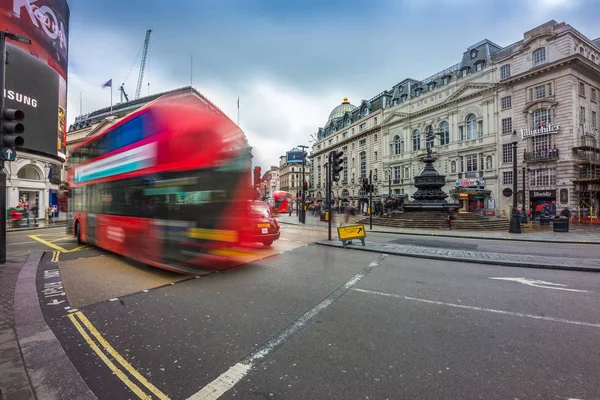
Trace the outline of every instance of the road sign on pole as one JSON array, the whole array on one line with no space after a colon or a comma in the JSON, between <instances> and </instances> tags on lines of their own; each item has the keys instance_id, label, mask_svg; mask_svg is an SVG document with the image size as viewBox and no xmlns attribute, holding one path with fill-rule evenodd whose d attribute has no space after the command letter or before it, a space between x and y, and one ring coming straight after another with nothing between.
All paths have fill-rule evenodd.
<instances>
[{"instance_id":1,"label":"road sign on pole","mask_svg":"<svg viewBox=\"0 0 600 400\"><path fill-rule=\"evenodd\" d=\"M6 146L2 148L2 156L3 160L8 161L14 161L16 158L16 154L17 154L14 148L9 146Z\"/></svg>"}]
</instances>

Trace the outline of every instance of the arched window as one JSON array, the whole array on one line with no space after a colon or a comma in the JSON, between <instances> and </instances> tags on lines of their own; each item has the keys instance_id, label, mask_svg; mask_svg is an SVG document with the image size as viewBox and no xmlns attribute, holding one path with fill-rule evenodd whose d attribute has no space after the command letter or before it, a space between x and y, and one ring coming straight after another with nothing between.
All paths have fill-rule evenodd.
<instances>
[{"instance_id":1,"label":"arched window","mask_svg":"<svg viewBox=\"0 0 600 400\"><path fill-rule=\"evenodd\" d=\"M477 123L476 116L473 114L469 114L471 115L468 115L466 120L467 140L477 139Z\"/></svg>"},{"instance_id":2,"label":"arched window","mask_svg":"<svg viewBox=\"0 0 600 400\"><path fill-rule=\"evenodd\" d=\"M397 134L394 138L394 142L393 143L394 149L393 151L394 155L398 155L401 154L401 141L399 136Z\"/></svg>"},{"instance_id":3,"label":"arched window","mask_svg":"<svg viewBox=\"0 0 600 400\"><path fill-rule=\"evenodd\" d=\"M491 170L492 168L492 156L487 156L486 159L486 168L487 170Z\"/></svg>"},{"instance_id":4,"label":"arched window","mask_svg":"<svg viewBox=\"0 0 600 400\"><path fill-rule=\"evenodd\" d=\"M446 120L440 124L439 130L440 128L440 145L448 145L449 143L449 124Z\"/></svg>"},{"instance_id":5,"label":"arched window","mask_svg":"<svg viewBox=\"0 0 600 400\"><path fill-rule=\"evenodd\" d=\"M421 149L420 136L421 134L419 130L418 129L414 131L412 136L413 142L413 151L417 151Z\"/></svg>"},{"instance_id":6,"label":"arched window","mask_svg":"<svg viewBox=\"0 0 600 400\"><path fill-rule=\"evenodd\" d=\"M451 173L456 173L456 161L452 161L451 164Z\"/></svg>"},{"instance_id":7,"label":"arched window","mask_svg":"<svg viewBox=\"0 0 600 400\"><path fill-rule=\"evenodd\" d=\"M538 109L533 112L532 117L532 129L538 129L544 127L549 124L550 124L550 113L548 109Z\"/></svg>"},{"instance_id":8,"label":"arched window","mask_svg":"<svg viewBox=\"0 0 600 400\"><path fill-rule=\"evenodd\" d=\"M42 179L41 174L37 168L36 168L32 165L26 165L19 170L17 175L19 179L23 179L41 181Z\"/></svg>"},{"instance_id":9,"label":"arched window","mask_svg":"<svg viewBox=\"0 0 600 400\"><path fill-rule=\"evenodd\" d=\"M535 50L532 54L532 59L533 65L534 67L538 65L542 64L546 62L546 57L545 48L542 47Z\"/></svg>"},{"instance_id":10,"label":"arched window","mask_svg":"<svg viewBox=\"0 0 600 400\"><path fill-rule=\"evenodd\" d=\"M368 114L368 109L366 106L363 110L363 116L367 116Z\"/></svg>"}]
</instances>

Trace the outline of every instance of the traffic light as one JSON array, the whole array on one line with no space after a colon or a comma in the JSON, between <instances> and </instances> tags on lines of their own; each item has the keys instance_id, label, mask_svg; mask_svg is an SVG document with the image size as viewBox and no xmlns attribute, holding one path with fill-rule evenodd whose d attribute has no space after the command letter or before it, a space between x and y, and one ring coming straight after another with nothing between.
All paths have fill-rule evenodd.
<instances>
[{"instance_id":1,"label":"traffic light","mask_svg":"<svg viewBox=\"0 0 600 400\"><path fill-rule=\"evenodd\" d=\"M367 178L365 176L362 180L362 187L365 192L368 192L369 190L369 183Z\"/></svg>"},{"instance_id":2,"label":"traffic light","mask_svg":"<svg viewBox=\"0 0 600 400\"><path fill-rule=\"evenodd\" d=\"M340 172L344 169L341 165L344 161L341 157L344 153L341 151L333 151L332 154L332 168L331 172L332 176L332 181L338 182L340 179Z\"/></svg>"},{"instance_id":3,"label":"traffic light","mask_svg":"<svg viewBox=\"0 0 600 400\"><path fill-rule=\"evenodd\" d=\"M261 177L261 168L260 166L256 166L254 169L254 185L257 186L259 185Z\"/></svg>"},{"instance_id":4,"label":"traffic light","mask_svg":"<svg viewBox=\"0 0 600 400\"><path fill-rule=\"evenodd\" d=\"M23 134L25 129L24 126L21 122L24 118L24 113L22 110L5 108L2 112L2 121L1 126L2 142L4 146L17 147L22 147L24 144L24 138L18 135Z\"/></svg>"},{"instance_id":5,"label":"traffic light","mask_svg":"<svg viewBox=\"0 0 600 400\"><path fill-rule=\"evenodd\" d=\"M303 182L303 189L306 191L308 188L308 186L307 182Z\"/></svg>"}]
</instances>

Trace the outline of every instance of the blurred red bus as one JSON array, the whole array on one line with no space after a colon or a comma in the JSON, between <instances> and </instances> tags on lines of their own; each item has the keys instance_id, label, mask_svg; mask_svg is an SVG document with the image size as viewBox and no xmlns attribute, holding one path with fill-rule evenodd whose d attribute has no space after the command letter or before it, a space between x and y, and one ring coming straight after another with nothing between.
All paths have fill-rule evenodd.
<instances>
[{"instance_id":1,"label":"blurred red bus","mask_svg":"<svg viewBox=\"0 0 600 400\"><path fill-rule=\"evenodd\" d=\"M163 96L74 147L70 155L68 176L70 191L68 230L82 243L88 243L151 265L184 273L194 273L200 268L224 266L221 262L230 261L227 249L241 245L252 228L249 215L250 181L251 156L244 133L224 115L206 110L206 104L193 94L180 96Z\"/></svg>"},{"instance_id":2,"label":"blurred red bus","mask_svg":"<svg viewBox=\"0 0 600 400\"><path fill-rule=\"evenodd\" d=\"M273 194L273 211L279 213L288 213L288 206L291 206L292 197L290 193L285 191L275 191Z\"/></svg>"}]
</instances>

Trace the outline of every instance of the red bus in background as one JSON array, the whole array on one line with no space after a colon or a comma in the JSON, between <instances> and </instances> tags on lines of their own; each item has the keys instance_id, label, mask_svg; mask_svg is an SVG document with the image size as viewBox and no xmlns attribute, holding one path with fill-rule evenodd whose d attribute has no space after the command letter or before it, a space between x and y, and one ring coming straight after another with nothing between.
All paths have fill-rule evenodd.
<instances>
[{"instance_id":1,"label":"red bus in background","mask_svg":"<svg viewBox=\"0 0 600 400\"><path fill-rule=\"evenodd\" d=\"M233 261L226 250L244 244L252 228L248 204L250 196L248 177L251 166L251 155L244 134L231 120L215 111L206 111L206 104L194 94L164 96L146 105L105 130L98 133L73 148L70 155L68 177L70 189L68 229L81 243L88 243L154 266L184 273L195 274L199 269L227 267Z\"/></svg>"},{"instance_id":2,"label":"red bus in background","mask_svg":"<svg viewBox=\"0 0 600 400\"><path fill-rule=\"evenodd\" d=\"M289 192L281 191L275 191L273 194L273 211L277 213L288 213L288 207L291 206L292 197Z\"/></svg>"}]
</instances>

